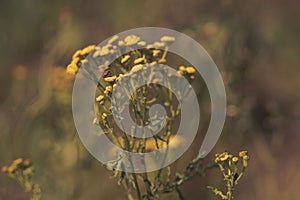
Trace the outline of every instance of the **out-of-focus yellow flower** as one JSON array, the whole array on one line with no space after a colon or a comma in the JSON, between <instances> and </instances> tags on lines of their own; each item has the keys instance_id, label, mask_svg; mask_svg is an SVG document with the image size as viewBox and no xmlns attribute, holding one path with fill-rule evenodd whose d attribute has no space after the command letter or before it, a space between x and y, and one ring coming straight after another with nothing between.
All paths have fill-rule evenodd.
<instances>
[{"instance_id":1,"label":"out-of-focus yellow flower","mask_svg":"<svg viewBox=\"0 0 300 200\"><path fill-rule=\"evenodd\" d=\"M164 58L160 58L162 59L158 60L158 63L166 63L166 59Z\"/></svg>"},{"instance_id":2,"label":"out-of-focus yellow flower","mask_svg":"<svg viewBox=\"0 0 300 200\"><path fill-rule=\"evenodd\" d=\"M14 79L18 80L22 80L26 79L28 73L27 73L28 71L26 67L21 65L20 65L16 67L12 70L12 75Z\"/></svg>"},{"instance_id":3,"label":"out-of-focus yellow flower","mask_svg":"<svg viewBox=\"0 0 300 200\"><path fill-rule=\"evenodd\" d=\"M141 46L145 46L146 44L146 42L144 41L139 41L141 42L136 43Z\"/></svg>"},{"instance_id":4,"label":"out-of-focus yellow flower","mask_svg":"<svg viewBox=\"0 0 300 200\"><path fill-rule=\"evenodd\" d=\"M150 66L155 66L157 63L157 61L154 61L150 63Z\"/></svg>"},{"instance_id":5,"label":"out-of-focus yellow flower","mask_svg":"<svg viewBox=\"0 0 300 200\"><path fill-rule=\"evenodd\" d=\"M1 169L1 172L6 173L8 169L8 167L7 166L3 166Z\"/></svg>"},{"instance_id":6,"label":"out-of-focus yellow flower","mask_svg":"<svg viewBox=\"0 0 300 200\"><path fill-rule=\"evenodd\" d=\"M153 49L153 54L151 54L155 57L159 55L161 51L157 49L155 49L154 51Z\"/></svg>"},{"instance_id":7,"label":"out-of-focus yellow flower","mask_svg":"<svg viewBox=\"0 0 300 200\"><path fill-rule=\"evenodd\" d=\"M160 40L160 41L165 42L171 42L175 41L175 37L169 36L163 36Z\"/></svg>"},{"instance_id":8,"label":"out-of-focus yellow flower","mask_svg":"<svg viewBox=\"0 0 300 200\"><path fill-rule=\"evenodd\" d=\"M31 165L31 161L28 159L26 159L26 161L25 159L23 163L25 167L27 167Z\"/></svg>"},{"instance_id":9,"label":"out-of-focus yellow flower","mask_svg":"<svg viewBox=\"0 0 300 200\"><path fill-rule=\"evenodd\" d=\"M28 168L23 171L23 175L27 176L33 174L33 169L32 168Z\"/></svg>"},{"instance_id":10,"label":"out-of-focus yellow flower","mask_svg":"<svg viewBox=\"0 0 300 200\"><path fill-rule=\"evenodd\" d=\"M124 41L120 40L118 43L119 46L124 46L125 42L124 44Z\"/></svg>"},{"instance_id":11,"label":"out-of-focus yellow flower","mask_svg":"<svg viewBox=\"0 0 300 200\"><path fill-rule=\"evenodd\" d=\"M22 163L23 161L23 159L21 158L19 158L13 161L13 165L17 165L16 166Z\"/></svg>"},{"instance_id":12,"label":"out-of-focus yellow flower","mask_svg":"<svg viewBox=\"0 0 300 200\"><path fill-rule=\"evenodd\" d=\"M134 73L142 69L143 67L144 66L140 64L138 65L133 66L133 68L131 70L132 73Z\"/></svg>"},{"instance_id":13,"label":"out-of-focus yellow flower","mask_svg":"<svg viewBox=\"0 0 300 200\"><path fill-rule=\"evenodd\" d=\"M155 47L160 48L165 47L166 44L163 42L156 42L152 45Z\"/></svg>"},{"instance_id":14,"label":"out-of-focus yellow flower","mask_svg":"<svg viewBox=\"0 0 300 200\"><path fill-rule=\"evenodd\" d=\"M121 62L122 64L126 62L130 59L130 55L125 55L121 60Z\"/></svg>"},{"instance_id":15,"label":"out-of-focus yellow flower","mask_svg":"<svg viewBox=\"0 0 300 200\"><path fill-rule=\"evenodd\" d=\"M132 45L136 44L140 41L140 37L139 37L135 35L131 35L127 36L124 40L125 44L129 46Z\"/></svg>"},{"instance_id":16,"label":"out-of-focus yellow flower","mask_svg":"<svg viewBox=\"0 0 300 200\"><path fill-rule=\"evenodd\" d=\"M111 44L119 39L119 36L116 35L112 37L108 42L108 44Z\"/></svg>"},{"instance_id":17,"label":"out-of-focus yellow flower","mask_svg":"<svg viewBox=\"0 0 300 200\"><path fill-rule=\"evenodd\" d=\"M16 170L16 166L12 165L7 168L7 172L12 173Z\"/></svg>"}]
</instances>

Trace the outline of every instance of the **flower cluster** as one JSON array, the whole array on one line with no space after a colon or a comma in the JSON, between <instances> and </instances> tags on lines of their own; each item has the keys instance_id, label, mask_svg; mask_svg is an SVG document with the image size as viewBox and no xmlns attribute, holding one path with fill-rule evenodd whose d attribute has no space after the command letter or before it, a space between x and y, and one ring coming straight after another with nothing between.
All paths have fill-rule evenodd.
<instances>
[{"instance_id":1,"label":"flower cluster","mask_svg":"<svg viewBox=\"0 0 300 200\"><path fill-rule=\"evenodd\" d=\"M85 62L86 62L85 57L92 51L93 51L96 46L94 45L90 45L80 50L78 50L73 54L71 63L67 66L67 73L72 74L70 75L75 75L78 71L79 67Z\"/></svg>"},{"instance_id":2,"label":"flower cluster","mask_svg":"<svg viewBox=\"0 0 300 200\"><path fill-rule=\"evenodd\" d=\"M24 160L23 158L19 158L15 160L8 166L3 166L1 170L3 173L7 174L7 176L17 181L24 190L25 192L30 193L31 193L31 196L30 200L37 200L41 199L41 191L39 185L32 182L32 179L34 172L32 164L29 159Z\"/></svg>"},{"instance_id":3,"label":"flower cluster","mask_svg":"<svg viewBox=\"0 0 300 200\"><path fill-rule=\"evenodd\" d=\"M129 35L124 38L119 38L119 36L115 36L110 39L102 46L96 46L92 45L76 52L73 56L71 64L67 68L67 72L73 75L77 74L79 68L82 67L83 75L94 81L97 86L95 97L95 109L96 117L93 123L100 126L105 134L114 144L127 151L138 153L146 153L167 147L170 147L166 149L177 148L183 143L184 139L174 135L174 121L179 118L181 110L178 101L173 93L169 89L156 84L158 82L157 78L153 78L153 73L159 73L161 78L168 77L179 81L178 76L184 76L188 81L192 81L195 77L196 71L193 66L183 64L177 68L177 73L173 74L167 72L155 71L157 64L162 64L167 63L168 46L177 39L171 36L163 36L157 41L149 44L137 35ZM202 164L202 160L198 158L191 161L188 165L183 173L180 173L170 166L161 169L149 175L148 173L134 174L121 171L113 170L113 166L121 166L125 164L120 161L113 161L106 167L114 172L113 176L119 178L118 183L124 185L128 192L128 199L158 199L160 194L172 192L177 192L178 196L183 199L178 187L195 176L202 176L209 169L218 165L224 174L225 165L231 170L230 174L225 174L228 181L232 179L232 172L237 173L237 165L239 158L233 157L226 153L217 156L214 164L206 167ZM152 83L139 88L132 94L125 89L123 93L118 95L127 95L131 102L131 116L136 124L144 126L148 124L148 115L151 105L156 104L164 105L167 113L166 124L158 134L154 134L152 138L138 138L134 137L136 129L135 125L131 129L132 133L130 135L123 132L116 124L113 118L113 109L111 101L113 91L122 80L129 79L126 84L135 84L129 80L138 77L138 74ZM92 63L101 63L99 66L89 65L89 59L86 58L88 53L90 58L96 59ZM124 108L123 104L118 105L114 104L117 110L121 112ZM241 173L234 181L233 185L242 177ZM108 60L108 57L115 59L111 64ZM99 79L96 74L97 70L101 71ZM119 55L126 48L125 54ZM116 154L116 151L106 153L111 153ZM121 124L123 119L120 116ZM155 117L150 120L157 120ZM136 190L136 194L131 193ZM244 155L243 159L247 159Z\"/></svg>"},{"instance_id":4,"label":"flower cluster","mask_svg":"<svg viewBox=\"0 0 300 200\"><path fill-rule=\"evenodd\" d=\"M218 166L222 174L227 188L227 192L225 194L220 190L219 189L214 187L208 186L208 188L212 190L214 194L225 200L232 200L233 198L233 193L235 186L236 186L243 175L246 168L247 168L249 159L248 152L246 151L241 151L238 156L234 156L230 154L227 152L225 152L221 154L216 154L215 158L215 162ZM243 161L241 165L239 165L239 160Z\"/></svg>"},{"instance_id":5,"label":"flower cluster","mask_svg":"<svg viewBox=\"0 0 300 200\"><path fill-rule=\"evenodd\" d=\"M196 78L195 77L195 73L196 71L194 67L190 66L179 66L178 71L179 74L186 75L190 77L192 79Z\"/></svg>"}]
</instances>

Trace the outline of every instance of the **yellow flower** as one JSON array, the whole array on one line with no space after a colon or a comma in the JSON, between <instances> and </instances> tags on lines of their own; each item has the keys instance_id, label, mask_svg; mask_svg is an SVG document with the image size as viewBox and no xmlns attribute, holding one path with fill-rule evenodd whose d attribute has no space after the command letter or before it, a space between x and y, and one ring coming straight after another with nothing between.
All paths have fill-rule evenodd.
<instances>
[{"instance_id":1,"label":"yellow flower","mask_svg":"<svg viewBox=\"0 0 300 200\"><path fill-rule=\"evenodd\" d=\"M106 120L107 116L108 116L107 113L103 113L102 115L102 119L105 120Z\"/></svg>"},{"instance_id":2,"label":"yellow flower","mask_svg":"<svg viewBox=\"0 0 300 200\"><path fill-rule=\"evenodd\" d=\"M145 61L145 58L143 57L139 58L138 58L134 60L134 64L136 65L141 63Z\"/></svg>"},{"instance_id":3,"label":"yellow flower","mask_svg":"<svg viewBox=\"0 0 300 200\"><path fill-rule=\"evenodd\" d=\"M67 73L68 73L72 75L74 75L78 72L78 68L76 64L72 63L67 66L67 71L66 69Z\"/></svg>"},{"instance_id":4,"label":"yellow flower","mask_svg":"<svg viewBox=\"0 0 300 200\"><path fill-rule=\"evenodd\" d=\"M227 153L229 152L225 152L223 153L219 155L220 154L216 154L216 159L215 160L216 162L221 161L225 161L232 156Z\"/></svg>"},{"instance_id":5,"label":"yellow flower","mask_svg":"<svg viewBox=\"0 0 300 200\"><path fill-rule=\"evenodd\" d=\"M1 169L2 172L5 173L7 172L8 168L7 166L3 166Z\"/></svg>"},{"instance_id":6,"label":"yellow flower","mask_svg":"<svg viewBox=\"0 0 300 200\"><path fill-rule=\"evenodd\" d=\"M12 165L15 165L16 166L22 163L23 161L23 159L21 158L17 158L19 159L14 160Z\"/></svg>"},{"instance_id":7,"label":"yellow flower","mask_svg":"<svg viewBox=\"0 0 300 200\"><path fill-rule=\"evenodd\" d=\"M138 65L133 66L133 68L131 70L132 73L134 73L142 69L143 67L144 66L140 64Z\"/></svg>"},{"instance_id":8,"label":"yellow flower","mask_svg":"<svg viewBox=\"0 0 300 200\"><path fill-rule=\"evenodd\" d=\"M237 163L239 159L238 160L238 156L237 158L236 156L232 158L232 162Z\"/></svg>"},{"instance_id":9,"label":"yellow flower","mask_svg":"<svg viewBox=\"0 0 300 200\"><path fill-rule=\"evenodd\" d=\"M81 54L81 50L77 50L73 55L72 57L73 61L74 59L79 57Z\"/></svg>"},{"instance_id":10,"label":"yellow flower","mask_svg":"<svg viewBox=\"0 0 300 200\"><path fill-rule=\"evenodd\" d=\"M189 74L194 74L196 71L194 67L188 66L190 67L186 67L186 72Z\"/></svg>"},{"instance_id":11,"label":"yellow flower","mask_svg":"<svg viewBox=\"0 0 300 200\"><path fill-rule=\"evenodd\" d=\"M146 44L146 42L144 41L139 41L141 42L136 43L141 46L145 46Z\"/></svg>"},{"instance_id":12,"label":"yellow flower","mask_svg":"<svg viewBox=\"0 0 300 200\"><path fill-rule=\"evenodd\" d=\"M28 168L23 171L23 175L26 175L24 176L28 175L33 174L33 172L32 168Z\"/></svg>"},{"instance_id":13,"label":"yellow flower","mask_svg":"<svg viewBox=\"0 0 300 200\"><path fill-rule=\"evenodd\" d=\"M82 65L83 64L88 62L88 60L86 59L82 59L84 60L81 60Z\"/></svg>"},{"instance_id":14,"label":"yellow flower","mask_svg":"<svg viewBox=\"0 0 300 200\"><path fill-rule=\"evenodd\" d=\"M154 61L150 63L150 66L153 66L157 64L157 63L158 62Z\"/></svg>"},{"instance_id":15,"label":"yellow flower","mask_svg":"<svg viewBox=\"0 0 300 200\"><path fill-rule=\"evenodd\" d=\"M239 153L239 157L243 157L249 154L248 153L247 151L242 151L240 152Z\"/></svg>"},{"instance_id":16,"label":"yellow flower","mask_svg":"<svg viewBox=\"0 0 300 200\"><path fill-rule=\"evenodd\" d=\"M117 78L115 74L114 76L109 77L105 77L104 80L107 82L114 82L116 79Z\"/></svg>"},{"instance_id":17,"label":"yellow flower","mask_svg":"<svg viewBox=\"0 0 300 200\"><path fill-rule=\"evenodd\" d=\"M111 87L113 86L107 86L104 92L104 94L109 95L107 94L111 93L113 88Z\"/></svg>"},{"instance_id":18,"label":"yellow flower","mask_svg":"<svg viewBox=\"0 0 300 200\"><path fill-rule=\"evenodd\" d=\"M159 55L161 51L156 49L157 50L153 50L153 56L155 57Z\"/></svg>"},{"instance_id":19,"label":"yellow flower","mask_svg":"<svg viewBox=\"0 0 300 200\"><path fill-rule=\"evenodd\" d=\"M121 62L122 64L126 62L130 59L130 56L129 55L125 55L121 60Z\"/></svg>"},{"instance_id":20,"label":"yellow flower","mask_svg":"<svg viewBox=\"0 0 300 200\"><path fill-rule=\"evenodd\" d=\"M117 40L118 40L119 36L116 35L112 37L108 42L108 44L111 44Z\"/></svg>"},{"instance_id":21,"label":"yellow flower","mask_svg":"<svg viewBox=\"0 0 300 200\"><path fill-rule=\"evenodd\" d=\"M179 66L179 70L178 68L179 72L185 73L183 72L186 72L186 68L183 66Z\"/></svg>"},{"instance_id":22,"label":"yellow flower","mask_svg":"<svg viewBox=\"0 0 300 200\"><path fill-rule=\"evenodd\" d=\"M78 57L74 57L76 58L72 59L71 64L77 64L80 60L80 58Z\"/></svg>"},{"instance_id":23,"label":"yellow flower","mask_svg":"<svg viewBox=\"0 0 300 200\"><path fill-rule=\"evenodd\" d=\"M124 75L123 74L119 74L117 78L116 77L116 81L119 81Z\"/></svg>"},{"instance_id":24,"label":"yellow flower","mask_svg":"<svg viewBox=\"0 0 300 200\"><path fill-rule=\"evenodd\" d=\"M119 46L124 46L125 43L123 43L125 42L120 40L118 43Z\"/></svg>"},{"instance_id":25,"label":"yellow flower","mask_svg":"<svg viewBox=\"0 0 300 200\"><path fill-rule=\"evenodd\" d=\"M134 35L130 35L128 36L124 39L125 43L125 44L129 46L129 45L133 45L139 42L140 40L140 38L138 36Z\"/></svg>"},{"instance_id":26,"label":"yellow flower","mask_svg":"<svg viewBox=\"0 0 300 200\"><path fill-rule=\"evenodd\" d=\"M247 155L245 155L241 158L243 158L243 167L245 167L245 169L248 165L249 156Z\"/></svg>"},{"instance_id":27,"label":"yellow flower","mask_svg":"<svg viewBox=\"0 0 300 200\"><path fill-rule=\"evenodd\" d=\"M153 45L156 47L160 48L165 46L165 43L161 42L155 42Z\"/></svg>"},{"instance_id":28,"label":"yellow flower","mask_svg":"<svg viewBox=\"0 0 300 200\"><path fill-rule=\"evenodd\" d=\"M90 53L91 51L95 49L96 46L94 45L90 45L81 50L81 55L85 55Z\"/></svg>"},{"instance_id":29,"label":"yellow flower","mask_svg":"<svg viewBox=\"0 0 300 200\"><path fill-rule=\"evenodd\" d=\"M16 166L12 165L7 168L7 172L12 173L16 170Z\"/></svg>"},{"instance_id":30,"label":"yellow flower","mask_svg":"<svg viewBox=\"0 0 300 200\"><path fill-rule=\"evenodd\" d=\"M103 95L99 95L96 99L96 101L101 103L102 101L103 103L104 97Z\"/></svg>"},{"instance_id":31,"label":"yellow flower","mask_svg":"<svg viewBox=\"0 0 300 200\"><path fill-rule=\"evenodd\" d=\"M171 42L175 41L175 37L169 36L163 36L160 40L160 41L165 42Z\"/></svg>"},{"instance_id":32,"label":"yellow flower","mask_svg":"<svg viewBox=\"0 0 300 200\"><path fill-rule=\"evenodd\" d=\"M158 62L159 63L166 63L166 59L165 58L161 58Z\"/></svg>"},{"instance_id":33,"label":"yellow flower","mask_svg":"<svg viewBox=\"0 0 300 200\"><path fill-rule=\"evenodd\" d=\"M30 160L26 159L26 161L25 159L23 163L24 165L25 166L30 166L31 164Z\"/></svg>"}]
</instances>

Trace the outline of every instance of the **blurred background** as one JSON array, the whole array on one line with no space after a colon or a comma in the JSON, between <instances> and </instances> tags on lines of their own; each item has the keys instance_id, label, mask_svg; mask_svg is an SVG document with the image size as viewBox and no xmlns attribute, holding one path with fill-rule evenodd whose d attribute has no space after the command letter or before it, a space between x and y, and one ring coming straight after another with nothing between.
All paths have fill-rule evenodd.
<instances>
[{"instance_id":1,"label":"blurred background","mask_svg":"<svg viewBox=\"0 0 300 200\"><path fill-rule=\"evenodd\" d=\"M7 165L15 158L22 157L31 159L35 167L35 182L40 184L43 192L43 199L125 199L125 191L104 167L87 152L79 140L74 126L71 109L72 79L65 74L65 66L70 62L72 54L78 49L90 44L96 44L113 35L131 28L147 26L154 26L170 28L187 34L204 46L216 63L222 73L226 88L228 103L228 111L224 130L214 150L206 159L210 160L216 152L228 151L234 153L243 150L248 150L251 158L249 167L236 190L236 199L250 200L257 199L266 200L297 199L300 185L299 153L300 125L300 64L300 49L299 2L295 0L252 0L245 1L223 0L195 0L181 1L177 0L127 1L120 0L104 1L89 0L85 1L75 0L71 1L1 0L0 5L0 133L0 166ZM181 188L186 199L217 199L204 187L207 185L220 186L222 181L216 170L203 177L196 178ZM28 199L26 195L14 181L0 173L0 199ZM164 199L177 199L171 195L167 195ZM203 124L200 133L207 125Z\"/></svg>"}]
</instances>

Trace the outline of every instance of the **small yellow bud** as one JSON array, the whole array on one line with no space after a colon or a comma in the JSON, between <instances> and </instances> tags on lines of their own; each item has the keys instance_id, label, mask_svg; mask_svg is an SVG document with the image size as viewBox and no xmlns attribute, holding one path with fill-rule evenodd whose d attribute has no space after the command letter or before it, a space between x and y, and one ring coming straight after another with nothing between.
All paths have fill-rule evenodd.
<instances>
[{"instance_id":1,"label":"small yellow bud","mask_svg":"<svg viewBox=\"0 0 300 200\"><path fill-rule=\"evenodd\" d=\"M179 66L179 69L177 69L181 72L186 72L186 68L183 66Z\"/></svg>"},{"instance_id":2,"label":"small yellow bud","mask_svg":"<svg viewBox=\"0 0 300 200\"><path fill-rule=\"evenodd\" d=\"M96 99L97 102L102 102L104 100L104 96L103 95L99 95Z\"/></svg>"},{"instance_id":3,"label":"small yellow bud","mask_svg":"<svg viewBox=\"0 0 300 200\"><path fill-rule=\"evenodd\" d=\"M129 55L125 55L121 60L121 62L122 64L126 62L130 59L130 56Z\"/></svg>"},{"instance_id":4,"label":"small yellow bud","mask_svg":"<svg viewBox=\"0 0 300 200\"><path fill-rule=\"evenodd\" d=\"M189 74L194 74L196 71L194 67L186 67L186 72Z\"/></svg>"},{"instance_id":5,"label":"small yellow bud","mask_svg":"<svg viewBox=\"0 0 300 200\"><path fill-rule=\"evenodd\" d=\"M143 57L139 58L138 58L134 60L134 64L136 65L141 63L145 61L145 58Z\"/></svg>"},{"instance_id":6,"label":"small yellow bud","mask_svg":"<svg viewBox=\"0 0 300 200\"><path fill-rule=\"evenodd\" d=\"M116 79L117 78L115 74L114 76L109 77L105 77L104 80L107 82L114 82Z\"/></svg>"},{"instance_id":7,"label":"small yellow bud","mask_svg":"<svg viewBox=\"0 0 300 200\"><path fill-rule=\"evenodd\" d=\"M239 153L239 157L243 157L249 154L248 153L247 151L242 151L240 152Z\"/></svg>"}]
</instances>

